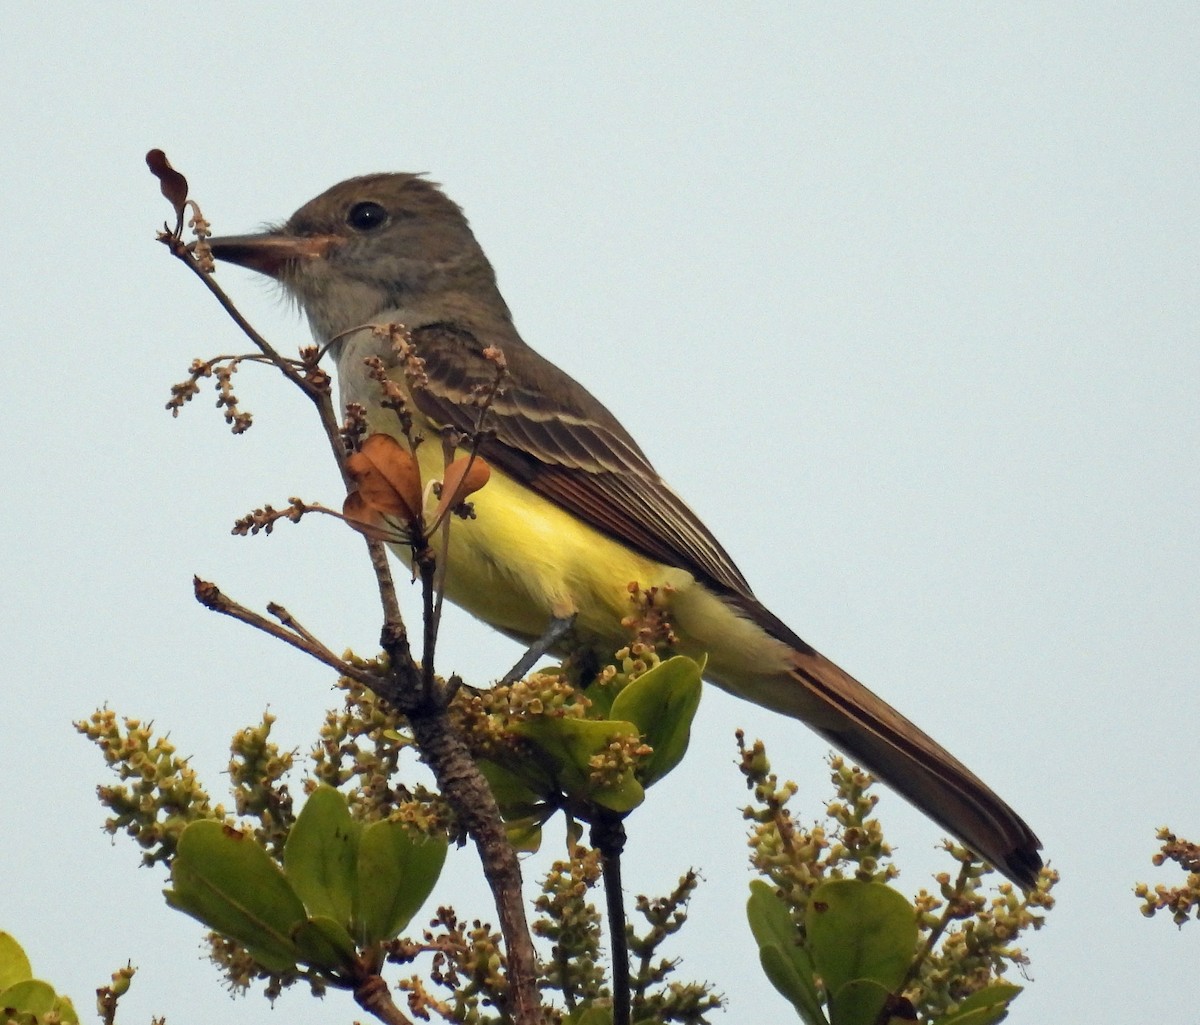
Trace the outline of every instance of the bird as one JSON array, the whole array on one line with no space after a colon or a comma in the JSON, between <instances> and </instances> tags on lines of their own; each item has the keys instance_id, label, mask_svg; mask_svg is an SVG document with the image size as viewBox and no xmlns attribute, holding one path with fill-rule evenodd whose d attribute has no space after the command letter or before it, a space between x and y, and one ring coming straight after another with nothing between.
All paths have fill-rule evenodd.
<instances>
[{"instance_id":1,"label":"bird","mask_svg":"<svg viewBox=\"0 0 1200 1025\"><path fill-rule=\"evenodd\" d=\"M477 437L479 387L496 382L495 350L502 351L508 374L492 401L478 453L492 471L487 485L471 497L475 516L453 523L444 573L446 598L511 637L533 642L553 623L571 619L575 640L610 656L630 639L620 620L629 614L631 584L666 594L679 652L706 656L705 679L736 696L803 722L859 763L1023 889L1035 887L1042 863L1039 839L1020 816L954 756L876 694L804 641L755 597L747 580L712 533L660 476L628 431L591 392L524 342L498 286L495 272L460 207L422 174L378 173L343 180L300 207L285 223L254 234L208 239L213 257L274 278L306 314L314 337L335 359L341 403L363 405L369 430L401 436L395 413L381 407L381 389L363 361L376 356L405 390L417 430L435 435L446 427ZM425 371L420 381L406 379L388 335L370 326L402 325ZM444 467L442 445L417 446L423 479L437 479Z\"/></svg>"}]
</instances>

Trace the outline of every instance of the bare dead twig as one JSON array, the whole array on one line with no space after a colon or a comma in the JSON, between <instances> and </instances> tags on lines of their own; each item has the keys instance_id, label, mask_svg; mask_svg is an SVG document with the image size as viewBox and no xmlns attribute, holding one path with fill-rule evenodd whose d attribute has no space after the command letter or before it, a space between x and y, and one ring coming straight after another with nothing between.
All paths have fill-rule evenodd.
<instances>
[{"instance_id":1,"label":"bare dead twig","mask_svg":"<svg viewBox=\"0 0 1200 1025\"><path fill-rule=\"evenodd\" d=\"M297 632L285 624L274 622L229 598L213 583L194 577L193 581L195 597L204 607L235 619L263 632L307 654L343 675L351 678L374 690L379 684L379 678L340 659L322 644L311 642L306 632Z\"/></svg>"},{"instance_id":2,"label":"bare dead twig","mask_svg":"<svg viewBox=\"0 0 1200 1025\"><path fill-rule=\"evenodd\" d=\"M295 619L289 611L281 605L272 602L267 605L267 612L278 619L281 625L292 631L299 637L305 640L316 650L322 653L330 659L337 659L337 656L314 635Z\"/></svg>"},{"instance_id":3,"label":"bare dead twig","mask_svg":"<svg viewBox=\"0 0 1200 1025\"><path fill-rule=\"evenodd\" d=\"M212 274L206 271L190 245L177 234L162 232L157 238L197 276L231 318L265 357L290 380L307 393L311 389L297 370L293 361L285 358L253 327L214 279Z\"/></svg>"}]
</instances>

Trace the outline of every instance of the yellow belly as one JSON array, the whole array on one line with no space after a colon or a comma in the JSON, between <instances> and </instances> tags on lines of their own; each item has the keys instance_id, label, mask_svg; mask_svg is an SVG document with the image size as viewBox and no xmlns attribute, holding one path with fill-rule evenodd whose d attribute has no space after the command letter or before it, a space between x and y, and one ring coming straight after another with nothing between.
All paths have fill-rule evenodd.
<instances>
[{"instance_id":1,"label":"yellow belly","mask_svg":"<svg viewBox=\"0 0 1200 1025\"><path fill-rule=\"evenodd\" d=\"M665 567L617 543L494 469L487 485L470 498L476 512L473 519L452 518L445 581L446 597L479 618L510 634L530 639L542 634L552 619L577 615L576 630L619 646L626 638L619 621L631 612L629 584L635 582L643 588L669 584L682 591L694 584L690 573ZM442 459L439 446L426 444L418 449L424 480L441 479Z\"/></svg>"},{"instance_id":2,"label":"yellow belly","mask_svg":"<svg viewBox=\"0 0 1200 1025\"><path fill-rule=\"evenodd\" d=\"M669 614L683 654L708 657L709 676L738 692L746 682L785 670L790 649L738 614L685 570L664 565L631 550L494 469L487 485L471 497L476 515L471 519L452 518L446 573L446 596L454 603L507 634L528 640L541 636L552 619L576 616L575 633L605 659L631 639L621 621L633 611L629 587L671 587ZM443 469L440 448L426 443L418 449L424 480L440 479Z\"/></svg>"}]
</instances>

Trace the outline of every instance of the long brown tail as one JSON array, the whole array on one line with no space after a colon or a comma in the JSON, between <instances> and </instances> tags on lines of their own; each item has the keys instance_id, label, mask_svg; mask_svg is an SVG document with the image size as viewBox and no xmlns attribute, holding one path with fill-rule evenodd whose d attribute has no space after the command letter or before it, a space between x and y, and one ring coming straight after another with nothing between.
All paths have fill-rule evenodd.
<instances>
[{"instance_id":1,"label":"long brown tail","mask_svg":"<svg viewBox=\"0 0 1200 1025\"><path fill-rule=\"evenodd\" d=\"M880 698L819 653L796 653L793 677L828 708L831 720L812 723L819 733L885 782L1013 881L1027 889L1035 884L1042 863L1039 840L1026 823L1000 798L951 754Z\"/></svg>"},{"instance_id":2,"label":"long brown tail","mask_svg":"<svg viewBox=\"0 0 1200 1025\"><path fill-rule=\"evenodd\" d=\"M792 652L793 670L785 676L743 681L729 688L759 704L800 719L879 778L1017 884L1027 889L1035 884L1042 863L1039 840L1026 823L972 772L905 717L818 652L810 648Z\"/></svg>"}]
</instances>

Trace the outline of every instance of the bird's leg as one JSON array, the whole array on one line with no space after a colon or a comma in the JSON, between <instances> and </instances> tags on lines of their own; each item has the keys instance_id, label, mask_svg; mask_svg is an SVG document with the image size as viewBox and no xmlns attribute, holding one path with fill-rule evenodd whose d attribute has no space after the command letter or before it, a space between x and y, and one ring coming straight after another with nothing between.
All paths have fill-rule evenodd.
<instances>
[{"instance_id":1,"label":"bird's leg","mask_svg":"<svg viewBox=\"0 0 1200 1025\"><path fill-rule=\"evenodd\" d=\"M530 671L540 658L567 636L575 622L575 614L567 617L556 617L551 619L544 633L533 642L517 662L500 681L501 686L509 685L521 679Z\"/></svg>"}]
</instances>

